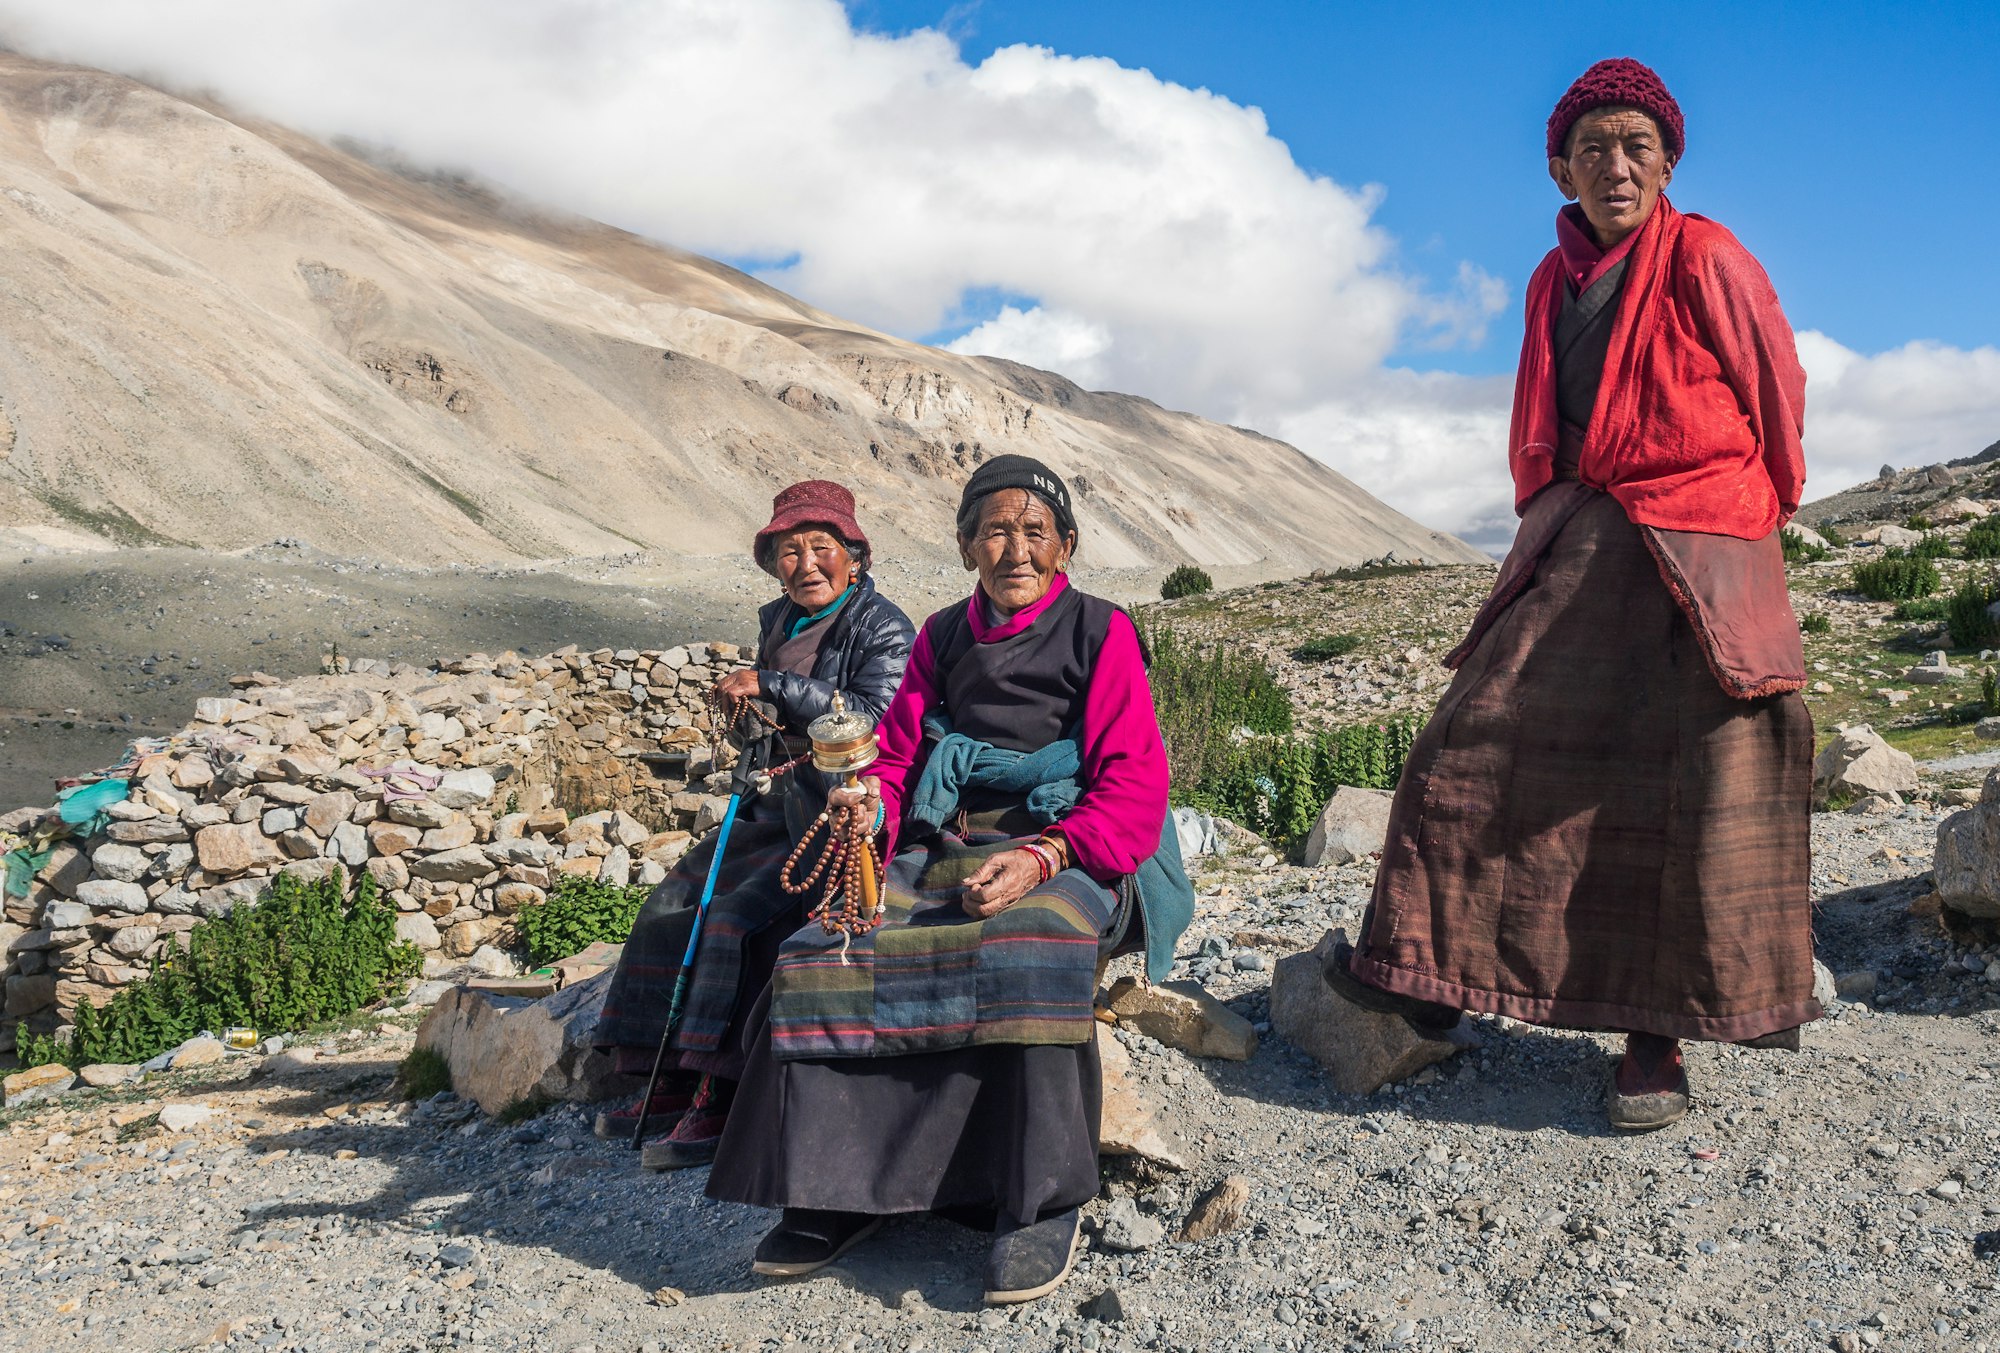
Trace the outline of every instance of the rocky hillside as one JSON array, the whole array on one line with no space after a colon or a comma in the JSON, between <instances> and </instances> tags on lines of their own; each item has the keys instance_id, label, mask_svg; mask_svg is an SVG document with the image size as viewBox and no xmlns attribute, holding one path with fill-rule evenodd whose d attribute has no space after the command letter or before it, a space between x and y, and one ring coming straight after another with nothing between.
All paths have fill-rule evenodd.
<instances>
[{"instance_id":1,"label":"rocky hillside","mask_svg":"<svg viewBox=\"0 0 2000 1353\"><path fill-rule=\"evenodd\" d=\"M968 469L1001 450L1042 455L1074 480L1092 561L1099 567L1158 567L1186 559L1266 577L1386 555L1466 562L1477 552L1406 518L1292 447L1126 396L1088 392L1049 372L917 346L828 315L728 267L593 223L532 212L464 182L415 174L120 77L0 54L0 285L16 318L0 351L0 524L32 539L237 548L289 536L338 554L408 562L525 560L650 549L670 558L739 551L779 485L815 473L856 485L881 553L947 563L949 507Z\"/></svg>"}]
</instances>

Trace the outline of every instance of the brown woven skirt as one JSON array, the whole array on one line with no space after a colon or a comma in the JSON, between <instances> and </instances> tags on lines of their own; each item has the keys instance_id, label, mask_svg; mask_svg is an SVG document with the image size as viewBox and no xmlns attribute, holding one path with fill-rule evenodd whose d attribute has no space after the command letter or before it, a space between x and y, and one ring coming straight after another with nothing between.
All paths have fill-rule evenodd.
<instances>
[{"instance_id":1,"label":"brown woven skirt","mask_svg":"<svg viewBox=\"0 0 2000 1353\"><path fill-rule=\"evenodd\" d=\"M1614 500L1601 494L1574 513L1537 566L1532 584L1479 639L1411 753L1396 794L1385 853L1352 971L1388 990L1544 1025L1738 1042L1814 1020L1808 867L1812 722L1798 694L1736 700L1722 690L1641 535Z\"/></svg>"}]
</instances>

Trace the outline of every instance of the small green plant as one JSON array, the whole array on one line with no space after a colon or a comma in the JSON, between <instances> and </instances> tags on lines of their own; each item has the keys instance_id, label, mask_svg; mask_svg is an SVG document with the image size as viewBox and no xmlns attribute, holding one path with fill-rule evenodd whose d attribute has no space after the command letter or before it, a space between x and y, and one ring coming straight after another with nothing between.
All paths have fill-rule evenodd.
<instances>
[{"instance_id":1,"label":"small green plant","mask_svg":"<svg viewBox=\"0 0 2000 1353\"><path fill-rule=\"evenodd\" d=\"M420 951L395 937L395 912L378 897L373 877L362 876L350 900L339 873L310 883L281 874L255 906L239 905L226 916L199 923L187 932L186 945L152 961L148 975L119 989L102 1008L83 1002L76 1007L71 1037L56 1059L72 1065L142 1062L185 1041L200 1030L242 1025L264 1030L293 1030L345 1016L383 997L420 967Z\"/></svg>"},{"instance_id":2,"label":"small green plant","mask_svg":"<svg viewBox=\"0 0 2000 1353\"><path fill-rule=\"evenodd\" d=\"M1929 559L1892 556L1858 565L1854 569L1854 589L1863 596L1876 601L1903 601L1932 594L1938 590L1941 580L1935 564Z\"/></svg>"},{"instance_id":3,"label":"small green plant","mask_svg":"<svg viewBox=\"0 0 2000 1353\"><path fill-rule=\"evenodd\" d=\"M513 920L534 964L549 964L574 955L595 942L618 943L626 939L650 890L646 885L615 886L578 875L567 875L560 879L546 901L521 907Z\"/></svg>"},{"instance_id":4,"label":"small green plant","mask_svg":"<svg viewBox=\"0 0 2000 1353\"><path fill-rule=\"evenodd\" d=\"M1963 556L1969 560L2000 558L2000 515L1993 515L1975 522L1968 530L1963 542Z\"/></svg>"},{"instance_id":5,"label":"small green plant","mask_svg":"<svg viewBox=\"0 0 2000 1353\"><path fill-rule=\"evenodd\" d=\"M1934 560L1954 557L1959 552L1948 537L1938 531L1923 536L1917 544L1905 548L1900 552L1903 557Z\"/></svg>"},{"instance_id":6,"label":"small green plant","mask_svg":"<svg viewBox=\"0 0 2000 1353\"><path fill-rule=\"evenodd\" d=\"M421 1100L452 1088L449 1066L445 1058L433 1048L416 1047L400 1062L395 1080L398 1091L404 1099Z\"/></svg>"},{"instance_id":7,"label":"small green plant","mask_svg":"<svg viewBox=\"0 0 2000 1353\"><path fill-rule=\"evenodd\" d=\"M2000 629L1990 611L1995 602L2000 600L2000 585L1991 580L1968 579L1949 597L1946 618L1953 648L1980 649L1993 643Z\"/></svg>"},{"instance_id":8,"label":"small green plant","mask_svg":"<svg viewBox=\"0 0 2000 1353\"><path fill-rule=\"evenodd\" d=\"M1907 529L1915 531L1928 531L1933 529L1934 524L1931 519L1920 513L1916 513L1909 516L1905 521L1904 525Z\"/></svg>"},{"instance_id":9,"label":"small green plant","mask_svg":"<svg viewBox=\"0 0 2000 1353\"><path fill-rule=\"evenodd\" d=\"M1817 562L1827 557L1829 550L1823 545L1808 539L1798 530L1787 526L1781 534L1781 545L1785 562L1792 564L1799 564Z\"/></svg>"},{"instance_id":10,"label":"small green plant","mask_svg":"<svg viewBox=\"0 0 2000 1353\"><path fill-rule=\"evenodd\" d=\"M1811 635L1824 635L1830 633L1832 626L1831 621L1825 613L1813 612L1800 617L1800 628L1803 633Z\"/></svg>"},{"instance_id":11,"label":"small green plant","mask_svg":"<svg viewBox=\"0 0 2000 1353\"><path fill-rule=\"evenodd\" d=\"M1298 646L1293 652L1293 657L1300 662L1321 662L1344 656L1359 647L1361 640L1356 636L1349 634L1333 634L1313 638Z\"/></svg>"},{"instance_id":12,"label":"small green plant","mask_svg":"<svg viewBox=\"0 0 2000 1353\"><path fill-rule=\"evenodd\" d=\"M1830 523L1822 523L1814 528L1821 537L1830 547L1837 548L1843 547L1846 542L1838 530Z\"/></svg>"},{"instance_id":13,"label":"small green plant","mask_svg":"<svg viewBox=\"0 0 2000 1353\"><path fill-rule=\"evenodd\" d=\"M511 791L504 802L503 809L503 816L512 816L520 811L520 796L518 791Z\"/></svg>"},{"instance_id":14,"label":"small green plant","mask_svg":"<svg viewBox=\"0 0 2000 1353\"><path fill-rule=\"evenodd\" d=\"M503 1107L494 1117L494 1123L503 1126L513 1126L539 1116L553 1106L557 1101L547 1094L535 1092Z\"/></svg>"},{"instance_id":15,"label":"small green plant","mask_svg":"<svg viewBox=\"0 0 2000 1353\"><path fill-rule=\"evenodd\" d=\"M1898 604L1893 614L1894 619L1912 623L1935 622L1946 618L1949 607L1948 599L1935 596L1907 600Z\"/></svg>"},{"instance_id":16,"label":"small green plant","mask_svg":"<svg viewBox=\"0 0 2000 1353\"><path fill-rule=\"evenodd\" d=\"M22 1068L34 1067L57 1063L68 1063L68 1049L66 1043L50 1034L39 1034L30 1031L25 1024L16 1024L16 1056Z\"/></svg>"},{"instance_id":17,"label":"small green plant","mask_svg":"<svg viewBox=\"0 0 2000 1353\"><path fill-rule=\"evenodd\" d=\"M1183 564L1171 571L1161 583L1161 596L1163 600L1171 600L1208 593L1213 590L1213 580L1207 572L1196 566Z\"/></svg>"},{"instance_id":18,"label":"small green plant","mask_svg":"<svg viewBox=\"0 0 2000 1353\"><path fill-rule=\"evenodd\" d=\"M1984 713L1989 716L2000 715L2000 676L1991 666L1983 670L1981 676L1981 696Z\"/></svg>"}]
</instances>

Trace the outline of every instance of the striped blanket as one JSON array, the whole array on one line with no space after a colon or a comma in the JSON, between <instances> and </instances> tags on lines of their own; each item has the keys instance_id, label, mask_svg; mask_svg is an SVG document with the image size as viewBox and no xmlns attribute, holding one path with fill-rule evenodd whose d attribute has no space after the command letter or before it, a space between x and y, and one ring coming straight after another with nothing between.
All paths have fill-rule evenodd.
<instances>
[{"instance_id":1,"label":"striped blanket","mask_svg":"<svg viewBox=\"0 0 2000 1353\"><path fill-rule=\"evenodd\" d=\"M886 918L879 928L846 944L812 921L783 943L771 985L771 1050L780 1059L889 1056L991 1044L1081 1044L1093 1037L1093 1001L1100 944L1122 920L1119 897L1078 869L1066 870L988 920L973 920L961 906L963 883L989 856L1034 839L976 832L967 839L942 830L904 848L887 867L883 891Z\"/></svg>"}]
</instances>

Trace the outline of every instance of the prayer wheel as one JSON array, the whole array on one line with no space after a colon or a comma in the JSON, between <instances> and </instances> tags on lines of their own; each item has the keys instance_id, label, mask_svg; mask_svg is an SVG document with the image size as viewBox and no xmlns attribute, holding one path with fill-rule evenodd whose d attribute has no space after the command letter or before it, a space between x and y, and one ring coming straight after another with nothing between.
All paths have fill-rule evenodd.
<instances>
[{"instance_id":1,"label":"prayer wheel","mask_svg":"<svg viewBox=\"0 0 2000 1353\"><path fill-rule=\"evenodd\" d=\"M860 773L875 763L880 755L875 722L863 713L846 711L841 693L834 692L832 711L813 720L807 730L814 767L848 787L857 787ZM871 851L863 848L859 853L860 892L860 920L871 923L879 910L879 887Z\"/></svg>"}]
</instances>

